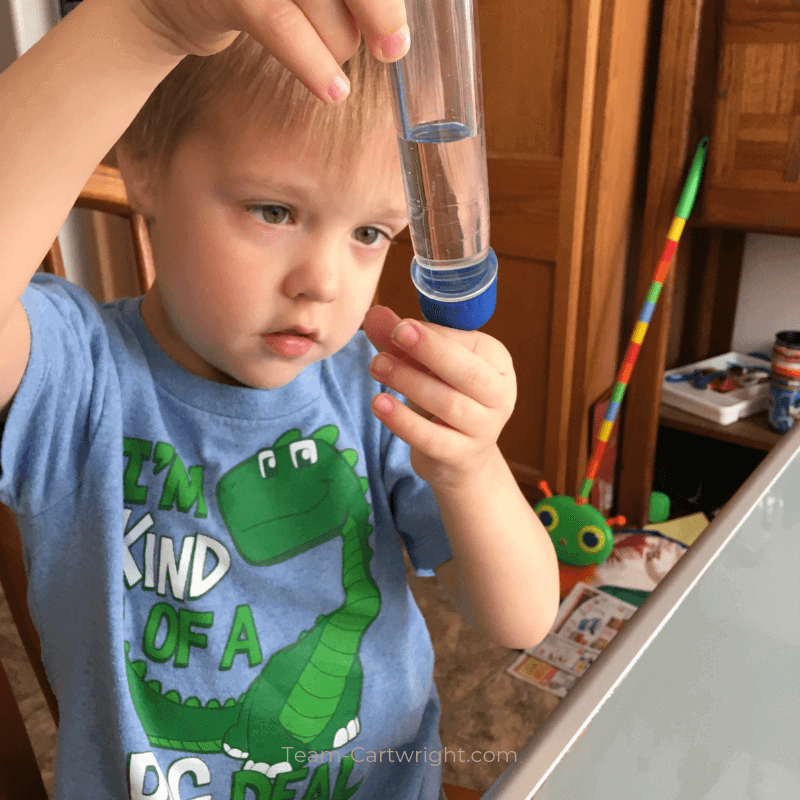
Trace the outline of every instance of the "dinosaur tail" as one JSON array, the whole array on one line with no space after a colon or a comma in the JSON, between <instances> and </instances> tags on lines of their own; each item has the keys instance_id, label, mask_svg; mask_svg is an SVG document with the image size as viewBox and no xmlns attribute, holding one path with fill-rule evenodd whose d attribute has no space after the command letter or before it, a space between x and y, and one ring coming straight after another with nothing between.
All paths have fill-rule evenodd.
<instances>
[{"instance_id":1,"label":"dinosaur tail","mask_svg":"<svg viewBox=\"0 0 800 800\"><path fill-rule=\"evenodd\" d=\"M368 543L368 536L373 527L364 520L357 523L350 516L343 527L342 576L345 599L344 604L321 620L324 627L320 639L281 711L279 718L282 725L300 741L307 743L315 739L333 717L343 693L347 676L356 659L361 641L368 627L376 618L380 609L380 593L367 567L372 551Z\"/></svg>"}]
</instances>

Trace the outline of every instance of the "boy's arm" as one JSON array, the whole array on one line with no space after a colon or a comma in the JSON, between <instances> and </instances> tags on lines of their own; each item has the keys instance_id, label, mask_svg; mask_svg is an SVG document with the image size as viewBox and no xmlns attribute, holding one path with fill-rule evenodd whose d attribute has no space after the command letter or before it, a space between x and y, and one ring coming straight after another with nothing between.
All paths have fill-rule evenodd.
<instances>
[{"instance_id":1,"label":"boy's arm","mask_svg":"<svg viewBox=\"0 0 800 800\"><path fill-rule=\"evenodd\" d=\"M30 340L27 318L18 299L51 245L81 189L102 157L109 151L158 83L180 61L180 56L168 54L152 41L153 37L134 16L128 3L105 0L87 0L0 75L0 107L6 110L0 117L0 150L4 155L0 178L0 240L3 244L0 276L0 408L5 408L15 393L27 363Z\"/></svg>"},{"instance_id":2,"label":"boy's arm","mask_svg":"<svg viewBox=\"0 0 800 800\"><path fill-rule=\"evenodd\" d=\"M433 489L454 557L434 571L454 606L468 622L507 647L523 649L539 643L551 628L558 608L559 580L556 556L550 537L519 488L506 462L498 450L481 476L450 490Z\"/></svg>"},{"instance_id":3,"label":"boy's arm","mask_svg":"<svg viewBox=\"0 0 800 800\"><path fill-rule=\"evenodd\" d=\"M27 362L31 336L19 299L95 167L125 130L158 84L188 53L208 55L226 48L243 29L264 45L319 98L331 103L345 96L328 91L340 80L348 83L339 65L356 51L362 31L375 55L385 61L397 60L408 47L397 49L397 36L407 43L404 0L333 0L314 4L307 12L290 0L84 0L58 25L0 75L0 243L0 409L6 409L19 384ZM392 55L383 56L384 45Z\"/></svg>"},{"instance_id":4,"label":"boy's arm","mask_svg":"<svg viewBox=\"0 0 800 800\"><path fill-rule=\"evenodd\" d=\"M520 490L496 443L499 435L512 412L516 396L516 381L511 356L499 341L479 331L451 330L429 322L402 320L387 307L375 306L368 311L363 328L380 354L370 363L372 377L408 398L405 405L386 393L373 398L372 413L411 448L411 464L416 473L430 484L436 498L454 557L435 571L458 609L467 620L506 647L525 648L540 642L552 626L558 608L559 576L554 546L542 524Z\"/></svg>"}]
</instances>

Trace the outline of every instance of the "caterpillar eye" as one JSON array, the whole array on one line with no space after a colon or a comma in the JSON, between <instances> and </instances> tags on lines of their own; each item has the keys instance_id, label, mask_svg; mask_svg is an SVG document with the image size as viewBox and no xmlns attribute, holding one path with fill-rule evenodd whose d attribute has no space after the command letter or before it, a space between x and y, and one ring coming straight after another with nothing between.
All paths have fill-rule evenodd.
<instances>
[{"instance_id":1,"label":"caterpillar eye","mask_svg":"<svg viewBox=\"0 0 800 800\"><path fill-rule=\"evenodd\" d=\"M602 529L594 525L590 525L582 527L577 536L579 548L588 553L595 553L601 550L606 543L606 534Z\"/></svg>"},{"instance_id":2,"label":"caterpillar eye","mask_svg":"<svg viewBox=\"0 0 800 800\"><path fill-rule=\"evenodd\" d=\"M538 515L540 520L548 532L552 532L558 525L558 514L552 506L548 505L544 505L539 508Z\"/></svg>"}]
</instances>

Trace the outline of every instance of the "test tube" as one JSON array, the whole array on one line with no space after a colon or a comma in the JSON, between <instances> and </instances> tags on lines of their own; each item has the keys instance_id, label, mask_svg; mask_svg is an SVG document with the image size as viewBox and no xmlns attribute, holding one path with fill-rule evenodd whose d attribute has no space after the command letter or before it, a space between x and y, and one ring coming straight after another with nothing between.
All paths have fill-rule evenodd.
<instances>
[{"instance_id":1,"label":"test tube","mask_svg":"<svg viewBox=\"0 0 800 800\"><path fill-rule=\"evenodd\" d=\"M427 320L453 328L472 330L484 324L492 316L496 300L497 260L489 244L489 204L477 17L474 0L405 0L412 45L406 56L388 67L409 218L410 232L415 256L410 267L423 315Z\"/></svg>"}]
</instances>

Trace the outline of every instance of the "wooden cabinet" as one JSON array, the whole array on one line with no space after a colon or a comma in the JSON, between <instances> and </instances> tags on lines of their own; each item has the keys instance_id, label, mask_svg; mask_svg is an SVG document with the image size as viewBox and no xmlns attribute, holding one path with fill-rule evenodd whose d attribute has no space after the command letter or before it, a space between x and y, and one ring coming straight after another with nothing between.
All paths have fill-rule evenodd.
<instances>
[{"instance_id":1,"label":"wooden cabinet","mask_svg":"<svg viewBox=\"0 0 800 800\"><path fill-rule=\"evenodd\" d=\"M659 423L660 388L664 369L730 351L746 232L800 234L800 8L795 0L664 0L641 250L637 278L637 304L644 296L676 203L687 166L699 138L710 134L709 156L698 204L685 232L631 380L623 418L618 510L636 524L646 521ZM739 436L746 446L768 448L776 437L763 430L763 418L760 430L718 430L706 425L706 434L718 439ZM676 428L692 424L684 417L670 412L664 422Z\"/></svg>"},{"instance_id":2,"label":"wooden cabinet","mask_svg":"<svg viewBox=\"0 0 800 800\"><path fill-rule=\"evenodd\" d=\"M800 6L793 0L726 0L714 9L721 24L717 48L719 69L714 93L713 140L703 198L702 219L703 225L796 234L800 226L800 36Z\"/></svg>"},{"instance_id":3,"label":"wooden cabinet","mask_svg":"<svg viewBox=\"0 0 800 800\"><path fill-rule=\"evenodd\" d=\"M538 499L537 481L546 478L555 492L575 494L586 465L589 442L589 409L613 383L619 360L620 323L634 189L651 6L650 1L606 0L479 0L479 11L491 213L491 242L499 261L497 310L484 330L506 344L515 361L519 394L515 411L499 443L522 486ZM414 253L407 236L391 251L379 288L379 299L402 316L419 317L420 312L408 269Z\"/></svg>"}]
</instances>

